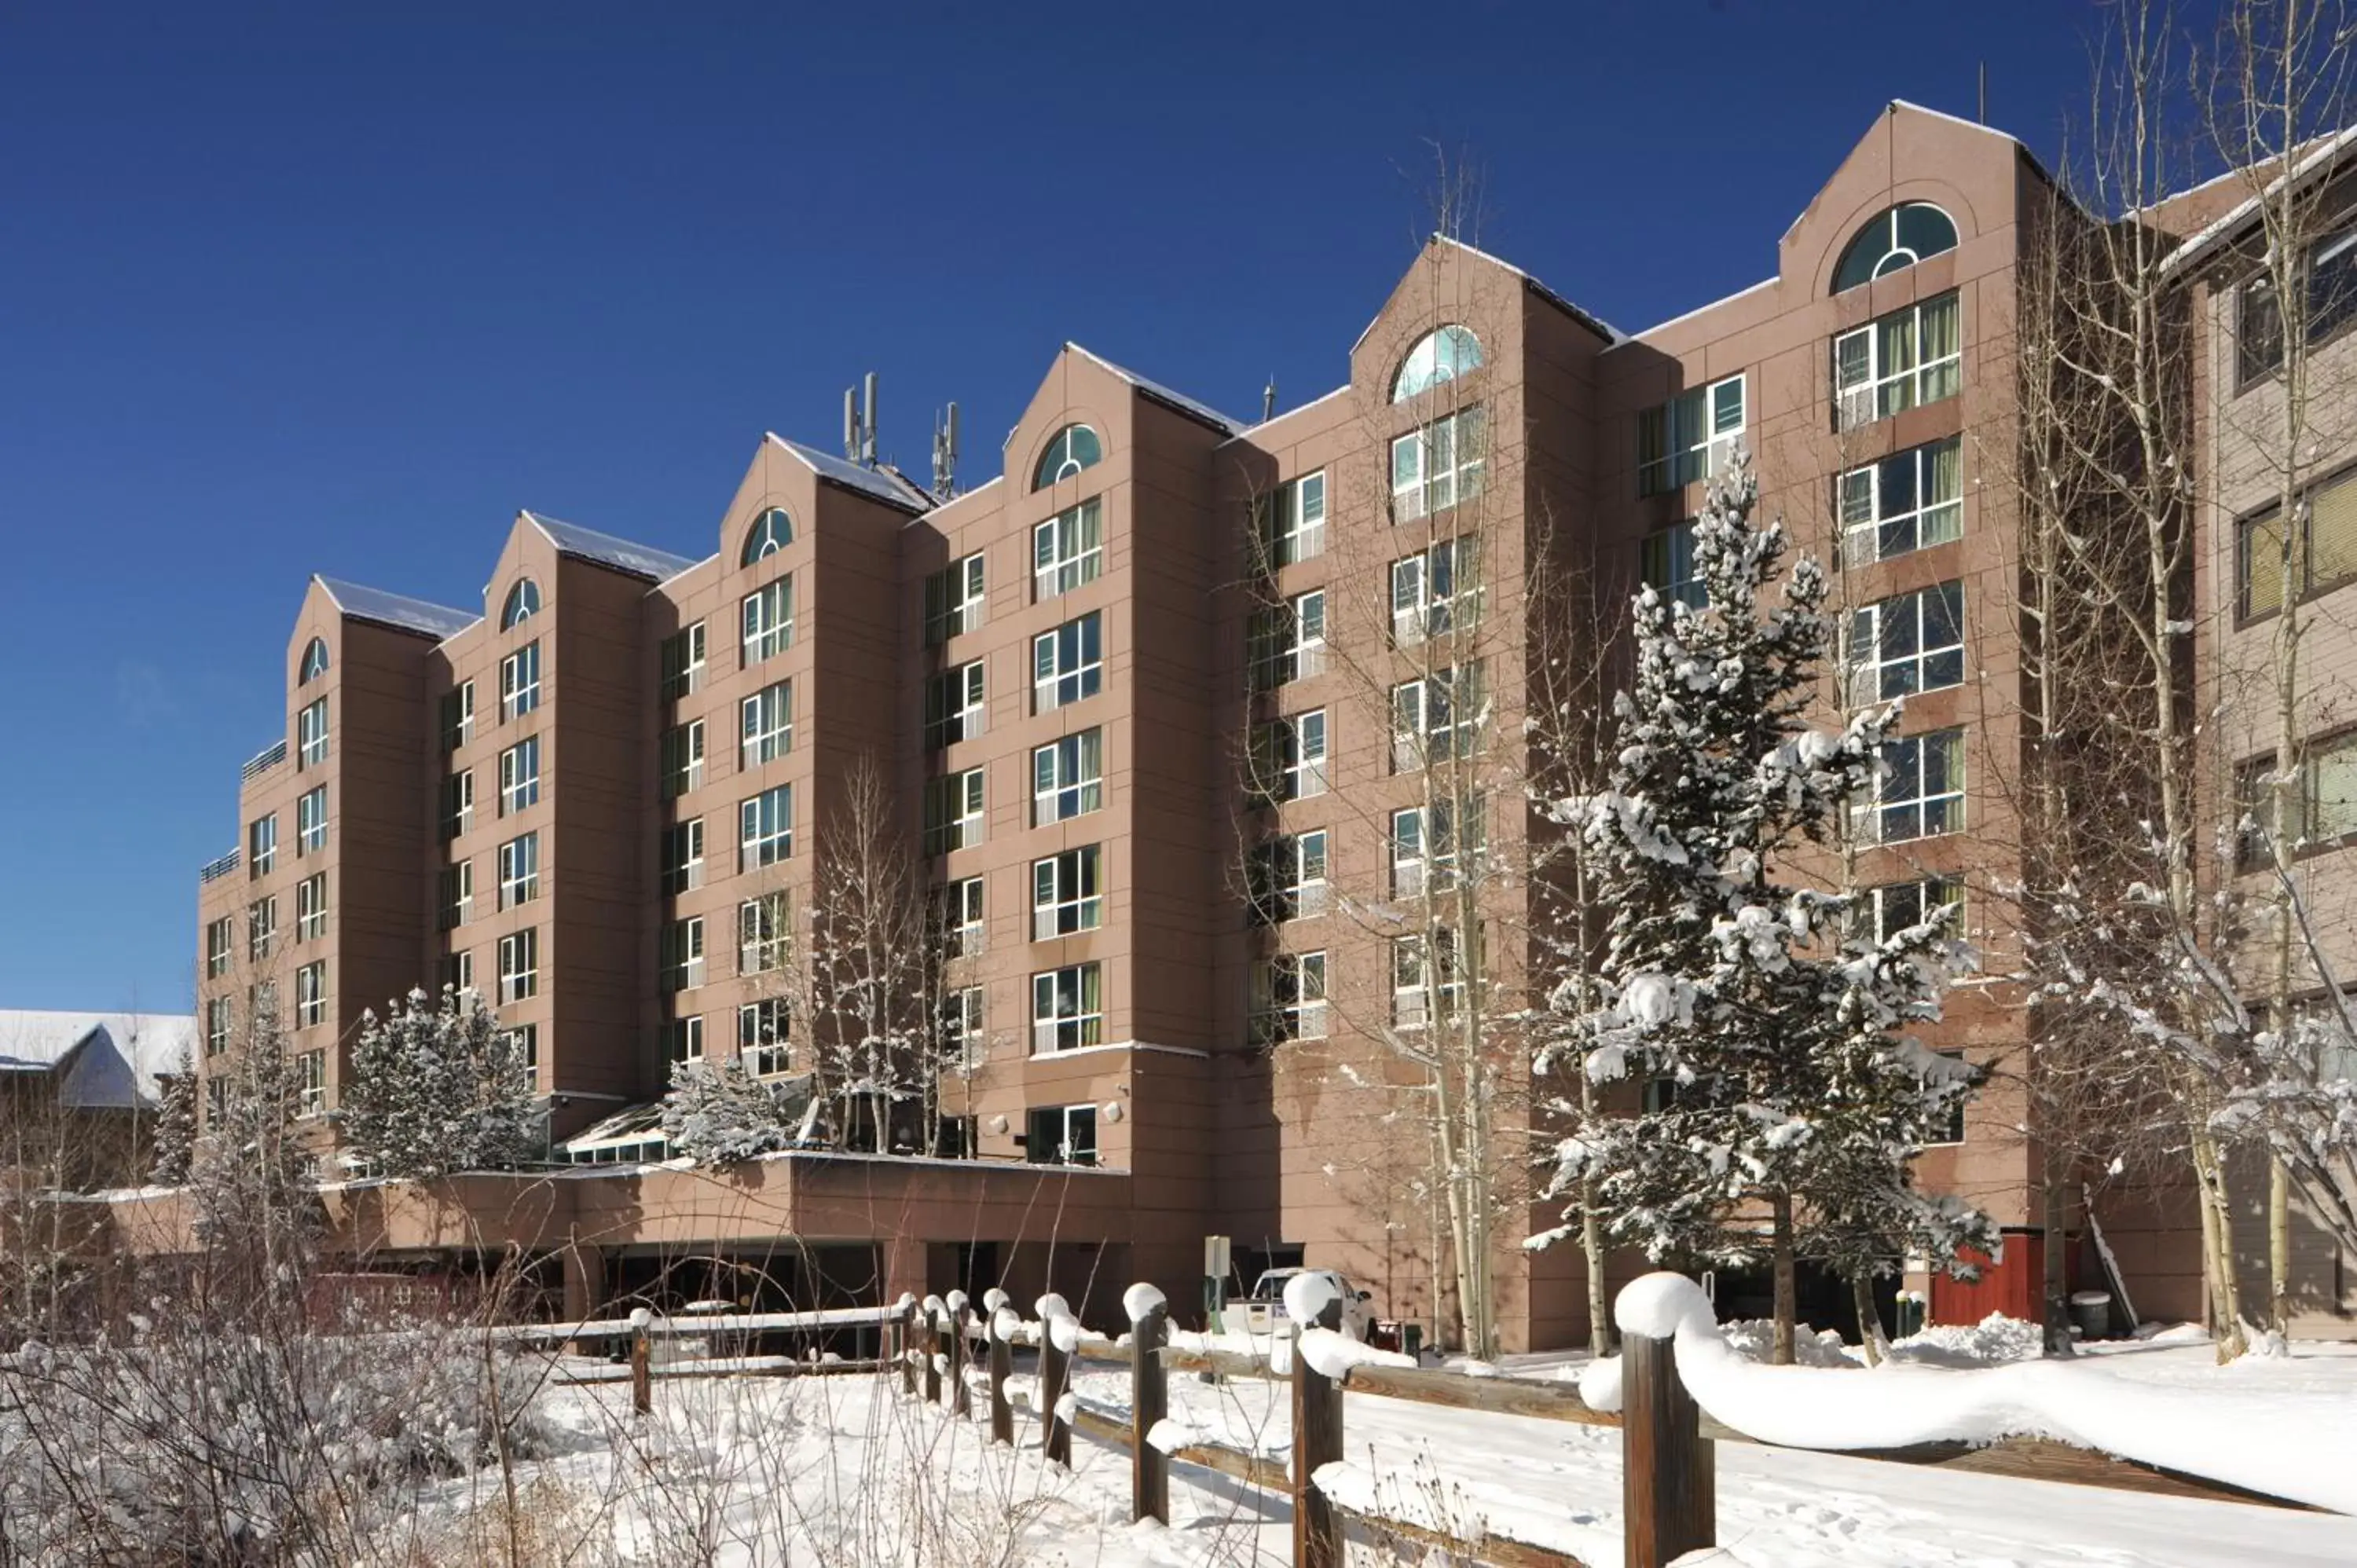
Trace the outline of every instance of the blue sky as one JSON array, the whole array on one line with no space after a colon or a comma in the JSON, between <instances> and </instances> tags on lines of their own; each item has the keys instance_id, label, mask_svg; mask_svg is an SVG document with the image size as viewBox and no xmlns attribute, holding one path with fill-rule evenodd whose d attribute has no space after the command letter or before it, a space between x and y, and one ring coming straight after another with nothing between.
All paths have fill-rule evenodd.
<instances>
[{"instance_id":1,"label":"blue sky","mask_svg":"<svg viewBox=\"0 0 2357 1568\"><path fill-rule=\"evenodd\" d=\"M1482 243L1630 330L1747 285L1772 270L1774 240L1890 96L1972 115L1978 59L1989 67L1989 119L2047 153L2083 93L2092 11L2070 0L1917 5L1457 1L1448 5L1038 6L753 5L14 6L0 16L0 1007L190 1007L197 867L235 843L237 765L281 732L288 626L314 570L467 607L520 506L700 556L762 429L836 442L842 389L866 370L882 373L885 452L921 469L934 406L961 400L973 478L1065 338L1220 406L1249 413L1272 375L1286 405L1340 383L1348 347L1414 251L1437 139L1482 175Z\"/></svg>"}]
</instances>

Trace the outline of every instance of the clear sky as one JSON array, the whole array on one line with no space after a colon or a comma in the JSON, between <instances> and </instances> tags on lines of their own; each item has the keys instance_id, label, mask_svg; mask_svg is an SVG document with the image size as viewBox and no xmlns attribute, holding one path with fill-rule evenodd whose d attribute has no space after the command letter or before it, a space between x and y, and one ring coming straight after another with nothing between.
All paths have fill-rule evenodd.
<instances>
[{"instance_id":1,"label":"clear sky","mask_svg":"<svg viewBox=\"0 0 2357 1568\"><path fill-rule=\"evenodd\" d=\"M2047 154L2084 97L2093 10L2075 0L1889 5L1814 0L1085 6L231 5L0 6L0 1007L191 1008L198 866L235 844L238 764L280 735L291 618L313 571L477 608L494 551L521 506L700 557L763 429L837 444L843 387L880 371L884 452L921 472L935 406L962 402L971 481L1066 338L1222 408L1251 414L1272 375L1286 406L1340 383L1349 346L1414 252L1437 140L1482 174L1481 242L1602 317L1633 331L1767 276L1777 237L1891 96L1970 117L1986 59L1989 120Z\"/></svg>"}]
</instances>

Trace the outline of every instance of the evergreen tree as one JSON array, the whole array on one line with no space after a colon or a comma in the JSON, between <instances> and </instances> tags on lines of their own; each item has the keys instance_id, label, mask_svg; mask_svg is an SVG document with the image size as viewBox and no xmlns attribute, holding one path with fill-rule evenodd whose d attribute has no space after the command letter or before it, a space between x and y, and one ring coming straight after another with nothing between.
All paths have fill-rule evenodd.
<instances>
[{"instance_id":1,"label":"evergreen tree","mask_svg":"<svg viewBox=\"0 0 2357 1568\"><path fill-rule=\"evenodd\" d=\"M180 1187L188 1181L197 1134L197 1079L185 1061L178 1071L161 1076L160 1101L151 1148L151 1180L161 1187Z\"/></svg>"},{"instance_id":2,"label":"evergreen tree","mask_svg":"<svg viewBox=\"0 0 2357 1568\"><path fill-rule=\"evenodd\" d=\"M808 1074L778 1081L757 1077L748 1070L739 1056L727 1056L714 1062L685 1060L673 1063L670 1088L662 1105L662 1122L671 1152L705 1163L725 1164L796 1146L802 1141L812 1099L812 1080Z\"/></svg>"},{"instance_id":3,"label":"evergreen tree","mask_svg":"<svg viewBox=\"0 0 2357 1568\"><path fill-rule=\"evenodd\" d=\"M513 1168L544 1151L532 1069L476 992L445 987L438 1006L419 988L388 1007L386 1017L366 1013L351 1055L352 1081L345 1095L340 1124L354 1152L385 1176L432 1177L468 1170Z\"/></svg>"},{"instance_id":4,"label":"evergreen tree","mask_svg":"<svg viewBox=\"0 0 2357 1568\"><path fill-rule=\"evenodd\" d=\"M1646 588L1634 602L1634 683L1615 703L1622 738L1607 791L1558 806L1557 816L1579 822L1598 866L1597 896L1613 913L1598 976L1605 1004L1579 1019L1590 1040L1583 1069L1599 1082L1636 1073L1650 1083L1646 1110L1617 1128L1591 1128L1557 1149L1556 1191L1573 1191L1585 1175L1617 1238L1656 1258L1774 1265L1777 1359L1791 1359L1796 1261L1807 1225L1885 1227L1892 1215L1911 1212L1907 1162L1961 1091L1954 1066L1892 1031L1936 1017L1957 947L1936 921L1877 939L1846 930L1846 898L1780 881L1787 856L1839 832L1842 814L1879 776L1878 753L1899 720L1896 706L1857 714L1835 734L1813 729L1805 718L1832 641L1824 571L1813 558L1796 560L1774 605L1761 605L1788 547L1781 523L1752 526L1758 488L1747 461L1717 484L1694 528L1694 566L1705 600L1696 607Z\"/></svg>"}]
</instances>

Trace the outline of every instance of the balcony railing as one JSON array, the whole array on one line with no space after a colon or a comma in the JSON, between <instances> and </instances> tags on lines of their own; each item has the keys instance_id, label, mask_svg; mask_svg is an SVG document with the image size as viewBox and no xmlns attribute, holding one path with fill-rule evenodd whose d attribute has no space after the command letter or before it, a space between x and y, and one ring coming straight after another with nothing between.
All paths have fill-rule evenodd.
<instances>
[{"instance_id":1,"label":"balcony railing","mask_svg":"<svg viewBox=\"0 0 2357 1568\"><path fill-rule=\"evenodd\" d=\"M256 755L242 766L242 779L250 779L285 760L288 749L287 741L284 737Z\"/></svg>"},{"instance_id":2,"label":"balcony railing","mask_svg":"<svg viewBox=\"0 0 2357 1568\"><path fill-rule=\"evenodd\" d=\"M228 853L203 865L199 871L200 883L209 883L235 871L241 864L242 853L239 849L234 848Z\"/></svg>"}]
</instances>

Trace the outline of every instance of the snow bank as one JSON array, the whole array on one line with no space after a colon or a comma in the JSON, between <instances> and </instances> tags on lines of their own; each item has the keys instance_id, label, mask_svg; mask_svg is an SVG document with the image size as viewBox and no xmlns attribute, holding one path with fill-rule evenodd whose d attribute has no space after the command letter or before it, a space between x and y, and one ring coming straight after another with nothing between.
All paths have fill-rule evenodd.
<instances>
[{"instance_id":1,"label":"snow bank","mask_svg":"<svg viewBox=\"0 0 2357 1568\"><path fill-rule=\"evenodd\" d=\"M1975 1326L1929 1326L1917 1334L1891 1343L1892 1359L1928 1365L1966 1367L2040 1359L2043 1349L2043 1333L2040 1325L1993 1312Z\"/></svg>"},{"instance_id":2,"label":"snow bank","mask_svg":"<svg viewBox=\"0 0 2357 1568\"><path fill-rule=\"evenodd\" d=\"M1153 1284L1141 1282L1131 1285L1122 1299L1126 1316L1133 1325L1141 1323L1157 1310L1167 1306L1167 1296Z\"/></svg>"},{"instance_id":3,"label":"snow bank","mask_svg":"<svg viewBox=\"0 0 2357 1568\"><path fill-rule=\"evenodd\" d=\"M1794 1337L1794 1365L1831 1369L1856 1369L1862 1364L1850 1354L1838 1330L1813 1331L1806 1325L1797 1325ZM1735 1352L1749 1360L1764 1364L1772 1361L1774 1329L1773 1320L1738 1320L1718 1326L1721 1336Z\"/></svg>"},{"instance_id":4,"label":"snow bank","mask_svg":"<svg viewBox=\"0 0 2357 1568\"><path fill-rule=\"evenodd\" d=\"M1322 1376L1336 1381L1344 1379L1351 1367L1362 1365L1415 1369L1416 1361L1406 1355L1371 1348L1340 1332L1313 1326L1301 1333L1297 1347L1307 1364Z\"/></svg>"}]
</instances>

